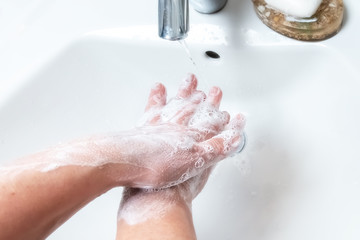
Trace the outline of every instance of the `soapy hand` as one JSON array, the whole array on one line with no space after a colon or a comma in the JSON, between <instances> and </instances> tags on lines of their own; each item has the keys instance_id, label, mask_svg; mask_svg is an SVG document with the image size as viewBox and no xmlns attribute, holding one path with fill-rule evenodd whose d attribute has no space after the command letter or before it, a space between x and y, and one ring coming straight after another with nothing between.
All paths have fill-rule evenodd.
<instances>
[{"instance_id":1,"label":"soapy hand","mask_svg":"<svg viewBox=\"0 0 360 240\"><path fill-rule=\"evenodd\" d=\"M164 86L159 84L151 91L145 115L142 121L143 126L148 126L152 129L163 128L172 131L176 130L179 135L165 140L163 145L169 144L171 151L177 151L173 154L165 154L165 160L160 152L156 161L150 161L154 166L158 165L161 174L153 174L159 178L160 185L166 188L158 189L125 188L118 214L118 219L121 227L123 221L130 225L134 225L148 220L164 216L176 206L185 203L190 210L193 199L201 192L205 185L215 163L240 149L244 142L242 131L244 126L244 116L238 115L229 123L230 117L228 113L219 111L219 107L222 96L221 90L213 86L207 98L203 92L196 90L197 79L191 74L180 88L176 98L172 99L166 104L166 92Z\"/></svg>"},{"instance_id":2,"label":"soapy hand","mask_svg":"<svg viewBox=\"0 0 360 240\"><path fill-rule=\"evenodd\" d=\"M189 75L180 87L176 96L167 102L166 97L166 89L162 84L158 84L151 90L145 112L138 127L128 131L111 134L93 136L89 138L75 141L54 147L38 154L33 155L31 163L22 163L13 166L13 169L34 168L44 172L54 170L60 167L77 165L84 166L101 167L107 170L106 174L115 185L146 188L163 188L177 185L198 174L209 167L239 150L244 141L242 133L245 121L243 116L239 114L230 121L230 116L227 112L218 110L223 92L217 87L212 87L208 95L196 89L198 81L194 75Z\"/></svg>"},{"instance_id":3,"label":"soapy hand","mask_svg":"<svg viewBox=\"0 0 360 240\"><path fill-rule=\"evenodd\" d=\"M189 75L179 89L176 97L166 102L166 88L161 84L157 84L151 91L144 115L140 122L140 126L133 130L118 136L110 137L109 141L105 141L110 153L119 146L127 146L121 150L119 162L128 164L133 173L130 183L131 187L142 187L157 188L168 187L179 184L200 173L205 169L234 153L242 146L244 140L242 133L245 121L243 116L239 114L230 121L230 115L226 112L220 111L219 107L223 92L217 87L212 87L208 95L196 89L198 81L194 75ZM105 151L104 144L97 143Z\"/></svg>"}]
</instances>

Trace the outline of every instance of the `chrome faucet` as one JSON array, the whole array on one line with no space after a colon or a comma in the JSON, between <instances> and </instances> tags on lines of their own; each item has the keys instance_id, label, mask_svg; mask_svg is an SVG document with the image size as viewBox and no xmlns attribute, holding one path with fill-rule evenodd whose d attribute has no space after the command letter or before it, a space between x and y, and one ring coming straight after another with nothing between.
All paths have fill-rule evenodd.
<instances>
[{"instance_id":1,"label":"chrome faucet","mask_svg":"<svg viewBox=\"0 0 360 240\"><path fill-rule=\"evenodd\" d=\"M159 22L159 36L164 39L171 40L177 40L186 39L189 28L189 0L163 0L159 0L158 6ZM224 7L228 0L190 0L191 3L195 10L199 12L208 14L216 12L220 10Z\"/></svg>"}]
</instances>

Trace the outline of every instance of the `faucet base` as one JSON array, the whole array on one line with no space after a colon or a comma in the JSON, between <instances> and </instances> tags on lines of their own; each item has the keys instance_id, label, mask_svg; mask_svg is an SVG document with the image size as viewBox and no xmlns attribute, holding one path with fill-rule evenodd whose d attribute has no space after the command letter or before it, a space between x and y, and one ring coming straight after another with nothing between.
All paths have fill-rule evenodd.
<instances>
[{"instance_id":1,"label":"faucet base","mask_svg":"<svg viewBox=\"0 0 360 240\"><path fill-rule=\"evenodd\" d=\"M193 6L195 10L201 13L208 14L216 13L224 8L227 2L227 0L190 0L191 5Z\"/></svg>"}]
</instances>

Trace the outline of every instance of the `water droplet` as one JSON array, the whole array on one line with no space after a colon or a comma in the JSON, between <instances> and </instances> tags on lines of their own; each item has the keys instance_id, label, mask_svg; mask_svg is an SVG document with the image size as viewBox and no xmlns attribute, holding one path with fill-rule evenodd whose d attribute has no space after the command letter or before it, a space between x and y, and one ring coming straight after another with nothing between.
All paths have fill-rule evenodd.
<instances>
[{"instance_id":1,"label":"water droplet","mask_svg":"<svg viewBox=\"0 0 360 240\"><path fill-rule=\"evenodd\" d=\"M179 42L183 47L185 51L189 58L189 59L194 66L196 67L196 64L191 54L187 44L185 41L186 40L179 40Z\"/></svg>"}]
</instances>

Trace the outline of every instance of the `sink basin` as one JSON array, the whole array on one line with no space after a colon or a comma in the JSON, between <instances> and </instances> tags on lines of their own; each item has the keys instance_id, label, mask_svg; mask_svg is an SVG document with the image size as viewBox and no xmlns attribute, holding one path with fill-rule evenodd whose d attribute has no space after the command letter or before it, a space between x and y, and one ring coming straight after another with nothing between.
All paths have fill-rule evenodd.
<instances>
[{"instance_id":1,"label":"sink basin","mask_svg":"<svg viewBox=\"0 0 360 240\"><path fill-rule=\"evenodd\" d=\"M1 159L10 159L74 138L101 132L117 131L131 128L142 113L149 90L156 81L167 85L169 97L174 94L182 78L189 72L195 72L199 78L199 88L206 91L213 85L221 86L224 93L222 108L233 114L240 111L246 114L248 121L246 129L248 140L246 148L242 153L220 163L212 175L205 190L198 196L193 205L194 221L199 239L358 239L360 235L358 224L360 220L360 174L359 129L360 116L359 73L342 53L318 44L300 44L295 46L260 46L226 47L222 45L189 43L189 51L195 63L190 60L183 46L176 42L136 38L126 39L116 34L116 30L89 34L72 43L28 79L0 109L0 133ZM121 195L121 188L109 192L88 205L51 235L48 239L114 239L116 228L116 215ZM221 57L215 60L206 55L205 51L214 51Z\"/></svg>"},{"instance_id":2,"label":"sink basin","mask_svg":"<svg viewBox=\"0 0 360 240\"><path fill-rule=\"evenodd\" d=\"M133 127L142 114L149 91L156 81L165 83L170 97L174 95L182 79L189 72L194 72L199 78L199 88L206 91L213 85L220 86L225 94L221 106L232 114L243 112L247 117L247 146L243 152L218 164L203 192L193 202L194 221L198 239L214 240L223 239L232 240L239 239L254 240L339 239L356 240L360 238L360 174L360 127L360 73L358 69L360 58L358 26L359 1L351 0L346 2L347 16L342 31L333 38L323 42L304 43L288 39L269 30L256 17L250 1L230 1L223 11L211 16L192 13L190 34L187 39L188 53L183 45L159 39L156 35L156 1L140 0L145 9L152 9L139 15L127 10L138 8L139 1L127 1L128 7L114 0L78 2L66 0L53 2L33 1L40 6L19 28L11 27L19 38L10 39L3 47L0 62L3 69L0 73L0 164L70 139L103 132L121 131ZM122 189L118 188L110 191L86 206L47 239L53 240L68 239L114 239L116 229L116 217ZM207 51L216 52L220 58L211 58L214 54L206 55ZM35 59L44 64L31 65Z\"/></svg>"}]
</instances>

